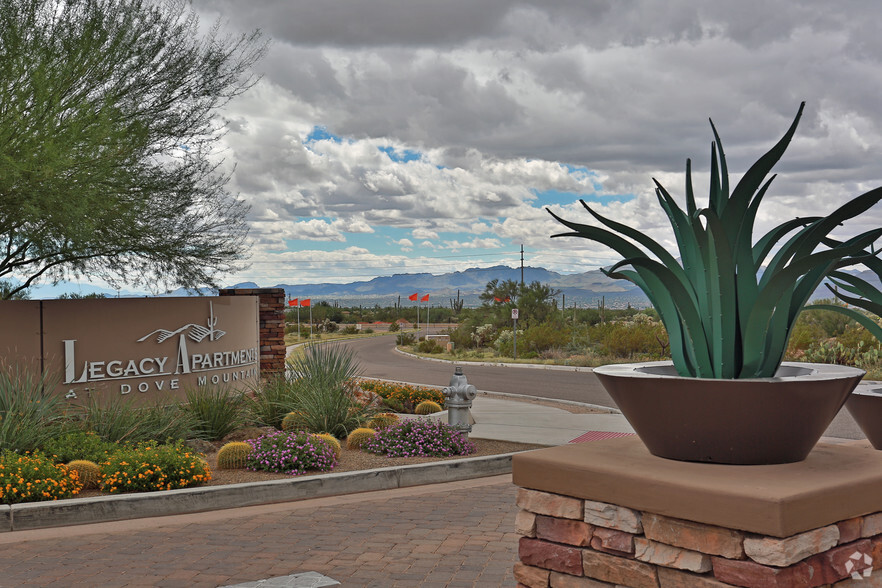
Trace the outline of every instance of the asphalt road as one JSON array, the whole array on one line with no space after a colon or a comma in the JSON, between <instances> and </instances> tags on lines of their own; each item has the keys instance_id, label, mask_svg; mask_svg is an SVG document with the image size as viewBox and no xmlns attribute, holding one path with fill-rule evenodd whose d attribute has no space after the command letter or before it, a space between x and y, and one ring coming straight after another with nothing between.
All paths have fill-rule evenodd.
<instances>
[{"instance_id":1,"label":"asphalt road","mask_svg":"<svg viewBox=\"0 0 882 588\"><path fill-rule=\"evenodd\" d=\"M526 395L552 399L566 400L611 407L615 405L595 376L591 372L537 369L514 367L484 366L463 362L461 366L469 382L481 391ZM394 335L353 340L345 344L356 352L365 376L420 384L442 386L448 385L454 370L454 364L417 359L396 352ZM861 439L865 437L844 407L826 431L827 436L851 439Z\"/></svg>"}]
</instances>

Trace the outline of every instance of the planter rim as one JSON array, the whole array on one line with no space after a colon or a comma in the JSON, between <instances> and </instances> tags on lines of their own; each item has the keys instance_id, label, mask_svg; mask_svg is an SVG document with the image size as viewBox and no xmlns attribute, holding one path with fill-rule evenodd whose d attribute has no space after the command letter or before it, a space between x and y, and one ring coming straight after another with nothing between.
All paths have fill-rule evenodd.
<instances>
[{"instance_id":1,"label":"planter rim","mask_svg":"<svg viewBox=\"0 0 882 588\"><path fill-rule=\"evenodd\" d=\"M867 373L860 368L831 364L792 362L782 362L779 367L777 376L772 377L736 379L724 379L689 377L677 374L672 361L656 361L635 363L613 364L596 367L593 371L598 374L622 378L658 379L658 378L696 381L745 383L750 382L768 382L821 381L845 378ZM882 382L874 384L882 389Z\"/></svg>"},{"instance_id":2,"label":"planter rim","mask_svg":"<svg viewBox=\"0 0 882 588\"><path fill-rule=\"evenodd\" d=\"M852 393L856 395L878 397L882 396L882 382L878 381L868 381L864 382L861 382Z\"/></svg>"}]
</instances>

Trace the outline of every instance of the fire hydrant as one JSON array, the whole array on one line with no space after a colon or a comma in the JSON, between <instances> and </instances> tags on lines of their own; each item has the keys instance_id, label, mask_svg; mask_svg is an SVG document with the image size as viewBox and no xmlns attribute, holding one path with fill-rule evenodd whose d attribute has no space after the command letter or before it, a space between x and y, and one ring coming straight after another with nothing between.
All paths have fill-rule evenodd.
<instances>
[{"instance_id":1,"label":"fire hydrant","mask_svg":"<svg viewBox=\"0 0 882 588\"><path fill-rule=\"evenodd\" d=\"M448 386L442 391L446 398L446 406L448 413L448 424L457 430L467 434L473 429L470 416L470 409L477 392L476 386L468 384L466 377L463 373L461 367L457 366Z\"/></svg>"}]
</instances>

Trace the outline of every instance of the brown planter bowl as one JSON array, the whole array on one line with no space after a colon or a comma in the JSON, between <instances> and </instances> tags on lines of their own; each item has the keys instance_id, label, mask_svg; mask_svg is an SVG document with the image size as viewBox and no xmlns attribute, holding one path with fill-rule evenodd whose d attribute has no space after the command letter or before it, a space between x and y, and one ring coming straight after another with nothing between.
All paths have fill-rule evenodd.
<instances>
[{"instance_id":1,"label":"brown planter bowl","mask_svg":"<svg viewBox=\"0 0 882 588\"><path fill-rule=\"evenodd\" d=\"M784 363L774 378L719 380L678 376L671 362L650 362L646 363L609 365L595 368L594 372L649 451L656 456L683 461L749 465L791 463L805 459L866 372L860 369L834 365L803 363Z\"/></svg>"},{"instance_id":2,"label":"brown planter bowl","mask_svg":"<svg viewBox=\"0 0 882 588\"><path fill-rule=\"evenodd\" d=\"M868 382L859 385L848 398L845 405L847 409L874 448L878 450L882 449L882 382Z\"/></svg>"}]
</instances>

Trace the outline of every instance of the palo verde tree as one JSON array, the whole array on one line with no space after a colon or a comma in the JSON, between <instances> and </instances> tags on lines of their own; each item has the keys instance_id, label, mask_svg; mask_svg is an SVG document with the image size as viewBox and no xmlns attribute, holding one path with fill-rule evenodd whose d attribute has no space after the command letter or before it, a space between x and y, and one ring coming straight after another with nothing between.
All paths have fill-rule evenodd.
<instances>
[{"instance_id":1,"label":"palo verde tree","mask_svg":"<svg viewBox=\"0 0 882 588\"><path fill-rule=\"evenodd\" d=\"M0 289L0 297L9 298L38 281L83 276L102 279L114 285L148 283L156 287L213 285L219 275L239 268L245 244L247 207L225 189L228 179L213 151L224 130L217 110L257 81L250 68L267 49L258 31L240 36L222 36L218 23L202 35L196 15L183 0L0 0L0 281L15 277L19 283Z\"/></svg>"}]
</instances>

